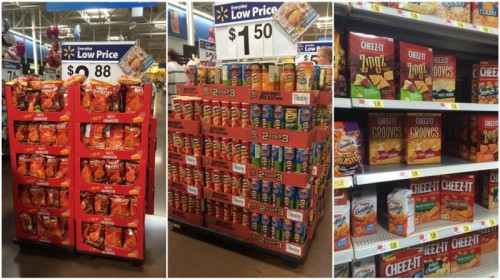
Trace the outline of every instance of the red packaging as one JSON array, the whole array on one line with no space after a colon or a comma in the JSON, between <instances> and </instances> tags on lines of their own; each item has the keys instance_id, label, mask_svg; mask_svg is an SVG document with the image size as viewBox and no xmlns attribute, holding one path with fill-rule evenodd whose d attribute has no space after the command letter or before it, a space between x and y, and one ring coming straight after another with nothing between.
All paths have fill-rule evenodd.
<instances>
[{"instance_id":1,"label":"red packaging","mask_svg":"<svg viewBox=\"0 0 500 280\"><path fill-rule=\"evenodd\" d=\"M199 197L195 197L195 214L201 216L203 215L203 207L202 209L203 198Z\"/></svg>"},{"instance_id":2,"label":"red packaging","mask_svg":"<svg viewBox=\"0 0 500 280\"><path fill-rule=\"evenodd\" d=\"M223 192L222 177L222 172L218 170L212 170L212 179L213 187L214 191L219 192Z\"/></svg>"},{"instance_id":3,"label":"red packaging","mask_svg":"<svg viewBox=\"0 0 500 280\"><path fill-rule=\"evenodd\" d=\"M185 135L186 134L177 132L176 134L175 132L176 138L175 142L176 146L176 152L184 154L185 152L184 146L183 139L185 136Z\"/></svg>"},{"instance_id":4,"label":"red packaging","mask_svg":"<svg viewBox=\"0 0 500 280\"><path fill-rule=\"evenodd\" d=\"M186 184L186 180L185 169L186 165L182 164L179 164L179 169L178 167L179 175L179 182L183 184Z\"/></svg>"},{"instance_id":5,"label":"red packaging","mask_svg":"<svg viewBox=\"0 0 500 280\"><path fill-rule=\"evenodd\" d=\"M174 115L174 119L182 119L184 118L183 113L182 98L178 97L177 98L173 98L172 100Z\"/></svg>"},{"instance_id":6,"label":"red packaging","mask_svg":"<svg viewBox=\"0 0 500 280\"><path fill-rule=\"evenodd\" d=\"M234 139L232 141L232 161L236 163L240 163L241 161L241 144L240 140Z\"/></svg>"},{"instance_id":7,"label":"red packaging","mask_svg":"<svg viewBox=\"0 0 500 280\"><path fill-rule=\"evenodd\" d=\"M232 223L235 224L241 224L242 222L242 217L243 211L242 213L242 208L236 206L232 206Z\"/></svg>"},{"instance_id":8,"label":"red packaging","mask_svg":"<svg viewBox=\"0 0 500 280\"><path fill-rule=\"evenodd\" d=\"M193 102L192 100L187 98L183 98L181 101L182 105L182 109L183 119L188 120L193 120L194 118Z\"/></svg>"},{"instance_id":9,"label":"red packaging","mask_svg":"<svg viewBox=\"0 0 500 280\"><path fill-rule=\"evenodd\" d=\"M223 219L223 213L224 211L222 203L216 201L215 203L214 201L214 207L215 217L218 219Z\"/></svg>"},{"instance_id":10,"label":"red packaging","mask_svg":"<svg viewBox=\"0 0 500 280\"><path fill-rule=\"evenodd\" d=\"M451 238L451 250L450 254L451 264L451 274L461 271L474 267L480 266L481 260L481 254L480 233L478 230L473 232L461 235Z\"/></svg>"},{"instance_id":11,"label":"red packaging","mask_svg":"<svg viewBox=\"0 0 500 280\"><path fill-rule=\"evenodd\" d=\"M192 137L191 135L187 135L185 134L182 139L182 142L184 150L184 154L188 155L192 155L194 154L192 144Z\"/></svg>"},{"instance_id":12,"label":"red packaging","mask_svg":"<svg viewBox=\"0 0 500 280\"><path fill-rule=\"evenodd\" d=\"M243 208L245 209L242 209L242 217L241 215L242 226L249 227L250 227L250 214L248 210L248 209Z\"/></svg>"},{"instance_id":13,"label":"red packaging","mask_svg":"<svg viewBox=\"0 0 500 280\"><path fill-rule=\"evenodd\" d=\"M249 198L250 196L250 183L248 179L248 178L243 177L242 179L241 186L241 192L240 196L242 197Z\"/></svg>"},{"instance_id":14,"label":"red packaging","mask_svg":"<svg viewBox=\"0 0 500 280\"><path fill-rule=\"evenodd\" d=\"M214 190L214 186L212 178L213 174L213 171L210 169L205 169L204 174L205 183L205 187L209 189Z\"/></svg>"},{"instance_id":15,"label":"red packaging","mask_svg":"<svg viewBox=\"0 0 500 280\"><path fill-rule=\"evenodd\" d=\"M174 192L174 208L178 210L182 210L181 203L181 194L178 192Z\"/></svg>"},{"instance_id":16,"label":"red packaging","mask_svg":"<svg viewBox=\"0 0 500 280\"><path fill-rule=\"evenodd\" d=\"M186 165L184 169L185 171L185 182L186 184L191 186L194 185L193 167Z\"/></svg>"},{"instance_id":17,"label":"red packaging","mask_svg":"<svg viewBox=\"0 0 500 280\"><path fill-rule=\"evenodd\" d=\"M421 278L423 273L422 250L422 245L416 245L408 248L376 255L377 263L377 277L384 278L389 278L393 277L400 278L416 278L420 275Z\"/></svg>"},{"instance_id":18,"label":"red packaging","mask_svg":"<svg viewBox=\"0 0 500 280\"><path fill-rule=\"evenodd\" d=\"M214 208L215 206L214 201L211 200L207 200L206 203L207 215L211 217L214 217L215 215L215 208Z\"/></svg>"},{"instance_id":19,"label":"red packaging","mask_svg":"<svg viewBox=\"0 0 500 280\"><path fill-rule=\"evenodd\" d=\"M223 220L227 222L231 222L232 220L232 215L231 206L227 204L224 204L223 209Z\"/></svg>"},{"instance_id":20,"label":"red packaging","mask_svg":"<svg viewBox=\"0 0 500 280\"><path fill-rule=\"evenodd\" d=\"M241 196L242 180L242 176L238 174L233 174L231 180L231 194L234 196Z\"/></svg>"},{"instance_id":21,"label":"red packaging","mask_svg":"<svg viewBox=\"0 0 500 280\"><path fill-rule=\"evenodd\" d=\"M221 147L222 139L219 137L213 137L212 147L213 153L213 158L216 159L222 159L221 152Z\"/></svg>"},{"instance_id":22,"label":"red packaging","mask_svg":"<svg viewBox=\"0 0 500 280\"><path fill-rule=\"evenodd\" d=\"M193 101L193 112L194 112L193 116L195 121L200 121L203 114L203 101L199 98L194 98Z\"/></svg>"},{"instance_id":23,"label":"red packaging","mask_svg":"<svg viewBox=\"0 0 500 280\"><path fill-rule=\"evenodd\" d=\"M203 168L193 168L193 174L195 187L203 187L204 185L204 173Z\"/></svg>"},{"instance_id":24,"label":"red packaging","mask_svg":"<svg viewBox=\"0 0 500 280\"><path fill-rule=\"evenodd\" d=\"M222 138L221 147L221 158L224 160L228 161L232 161L232 140L228 138Z\"/></svg>"},{"instance_id":25,"label":"red packaging","mask_svg":"<svg viewBox=\"0 0 500 280\"><path fill-rule=\"evenodd\" d=\"M30 160L30 165L29 172L30 176L41 179L45 179L46 177L45 163L45 159L43 156L33 155Z\"/></svg>"},{"instance_id":26,"label":"red packaging","mask_svg":"<svg viewBox=\"0 0 500 280\"><path fill-rule=\"evenodd\" d=\"M231 127L240 127L241 109L241 103L239 102L231 102L230 116L231 120Z\"/></svg>"},{"instance_id":27,"label":"red packaging","mask_svg":"<svg viewBox=\"0 0 500 280\"><path fill-rule=\"evenodd\" d=\"M188 198L188 211L190 214L194 214L196 213L195 206L195 196L191 195L189 195Z\"/></svg>"},{"instance_id":28,"label":"red packaging","mask_svg":"<svg viewBox=\"0 0 500 280\"><path fill-rule=\"evenodd\" d=\"M250 127L250 104L248 103L242 103L241 106L241 115L240 113L241 121L241 127Z\"/></svg>"},{"instance_id":29,"label":"red packaging","mask_svg":"<svg viewBox=\"0 0 500 280\"><path fill-rule=\"evenodd\" d=\"M192 135L191 137L192 143L193 155L197 157L201 157L203 154L203 137L200 135Z\"/></svg>"},{"instance_id":30,"label":"red packaging","mask_svg":"<svg viewBox=\"0 0 500 280\"><path fill-rule=\"evenodd\" d=\"M433 52L432 48L408 43L406 42L399 42L399 67L399 98L400 100L415 101L433 101L432 90L432 84Z\"/></svg>"},{"instance_id":31,"label":"red packaging","mask_svg":"<svg viewBox=\"0 0 500 280\"><path fill-rule=\"evenodd\" d=\"M230 173L226 172L225 171L222 175L222 180L223 192L227 194L232 194L231 175Z\"/></svg>"},{"instance_id":32,"label":"red packaging","mask_svg":"<svg viewBox=\"0 0 500 280\"><path fill-rule=\"evenodd\" d=\"M221 101L221 110L222 126L230 127L231 125L231 105L229 101Z\"/></svg>"},{"instance_id":33,"label":"red packaging","mask_svg":"<svg viewBox=\"0 0 500 280\"><path fill-rule=\"evenodd\" d=\"M240 147L241 153L241 163L244 164L250 164L250 142L243 140L242 139Z\"/></svg>"},{"instance_id":34,"label":"red packaging","mask_svg":"<svg viewBox=\"0 0 500 280\"><path fill-rule=\"evenodd\" d=\"M39 137L40 145L53 146L56 142L56 125L53 123L41 123L39 126Z\"/></svg>"},{"instance_id":35,"label":"red packaging","mask_svg":"<svg viewBox=\"0 0 500 280\"><path fill-rule=\"evenodd\" d=\"M475 175L473 174L463 173L465 174L441 175L441 188L440 192L441 198L441 220L447 220L465 222L472 222L474 219L474 203Z\"/></svg>"},{"instance_id":36,"label":"red packaging","mask_svg":"<svg viewBox=\"0 0 500 280\"><path fill-rule=\"evenodd\" d=\"M176 152L176 148L174 144L174 133L170 132L168 132L168 151L172 152Z\"/></svg>"},{"instance_id":37,"label":"red packaging","mask_svg":"<svg viewBox=\"0 0 500 280\"><path fill-rule=\"evenodd\" d=\"M221 106L221 102L219 101L212 101L212 107L213 125L222 125Z\"/></svg>"},{"instance_id":38,"label":"red packaging","mask_svg":"<svg viewBox=\"0 0 500 280\"><path fill-rule=\"evenodd\" d=\"M204 142L203 140L204 146L204 155L208 157L213 158L213 138L212 136L204 136Z\"/></svg>"},{"instance_id":39,"label":"red packaging","mask_svg":"<svg viewBox=\"0 0 500 280\"><path fill-rule=\"evenodd\" d=\"M172 181L177 182L179 182L180 181L179 176L179 164L177 163L171 163L172 170L171 168L172 176Z\"/></svg>"},{"instance_id":40,"label":"red packaging","mask_svg":"<svg viewBox=\"0 0 500 280\"><path fill-rule=\"evenodd\" d=\"M189 210L189 195L186 193L182 193L181 200L181 208L183 212L188 212Z\"/></svg>"},{"instance_id":41,"label":"red packaging","mask_svg":"<svg viewBox=\"0 0 500 280\"><path fill-rule=\"evenodd\" d=\"M440 278L446 276L450 274L450 239L446 238L447 239L438 240L433 242L425 243L423 246L423 259L422 259L424 271L424 278Z\"/></svg>"},{"instance_id":42,"label":"red packaging","mask_svg":"<svg viewBox=\"0 0 500 280\"><path fill-rule=\"evenodd\" d=\"M53 178L56 176L59 166L60 159L54 156L47 155L46 157L45 172L47 178Z\"/></svg>"},{"instance_id":43,"label":"red packaging","mask_svg":"<svg viewBox=\"0 0 500 280\"><path fill-rule=\"evenodd\" d=\"M203 123L212 124L213 124L213 118L212 101L210 100L203 100L203 115L201 120Z\"/></svg>"},{"instance_id":44,"label":"red packaging","mask_svg":"<svg viewBox=\"0 0 500 280\"><path fill-rule=\"evenodd\" d=\"M498 160L498 115L493 115L473 114L471 117L471 121L470 125L471 129L470 140L471 140L470 161L477 162L489 162Z\"/></svg>"},{"instance_id":45,"label":"red packaging","mask_svg":"<svg viewBox=\"0 0 500 280\"><path fill-rule=\"evenodd\" d=\"M57 179L61 179L67 175L69 167L69 158L67 157L61 157L59 163L59 168L56 174L55 178Z\"/></svg>"}]
</instances>

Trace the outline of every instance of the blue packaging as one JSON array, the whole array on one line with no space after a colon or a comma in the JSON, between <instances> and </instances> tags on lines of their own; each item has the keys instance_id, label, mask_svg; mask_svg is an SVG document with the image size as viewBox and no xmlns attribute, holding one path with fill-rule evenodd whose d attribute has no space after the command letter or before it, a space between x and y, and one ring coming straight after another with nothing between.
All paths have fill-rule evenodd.
<instances>
[{"instance_id":1,"label":"blue packaging","mask_svg":"<svg viewBox=\"0 0 500 280\"><path fill-rule=\"evenodd\" d=\"M260 167L264 169L269 169L271 165L271 150L272 148L270 144L261 144L261 165ZM253 145L253 142L252 143Z\"/></svg>"},{"instance_id":2,"label":"blue packaging","mask_svg":"<svg viewBox=\"0 0 500 280\"><path fill-rule=\"evenodd\" d=\"M271 234L271 238L279 240L281 240L281 239L282 219L278 217L272 217Z\"/></svg>"},{"instance_id":3,"label":"blue packaging","mask_svg":"<svg viewBox=\"0 0 500 280\"><path fill-rule=\"evenodd\" d=\"M261 180L255 179L251 179L250 190L250 200L252 200L260 202L262 201L262 184Z\"/></svg>"},{"instance_id":4,"label":"blue packaging","mask_svg":"<svg viewBox=\"0 0 500 280\"><path fill-rule=\"evenodd\" d=\"M267 128L272 128L273 126L273 121L274 117L273 110L273 106L271 105L262 105L262 118L261 123L262 127Z\"/></svg>"},{"instance_id":5,"label":"blue packaging","mask_svg":"<svg viewBox=\"0 0 500 280\"><path fill-rule=\"evenodd\" d=\"M294 225L293 243L300 245L304 245L305 243L305 239L307 231L306 224L297 222L295 222Z\"/></svg>"},{"instance_id":6,"label":"blue packaging","mask_svg":"<svg viewBox=\"0 0 500 280\"><path fill-rule=\"evenodd\" d=\"M293 239L293 237L294 224L292 221L284 219L283 224L282 239L284 242L291 243Z\"/></svg>"},{"instance_id":7,"label":"blue packaging","mask_svg":"<svg viewBox=\"0 0 500 280\"><path fill-rule=\"evenodd\" d=\"M282 207L283 203L283 188L284 188L282 184L274 183L272 189L271 205L278 207Z\"/></svg>"},{"instance_id":8,"label":"blue packaging","mask_svg":"<svg viewBox=\"0 0 500 280\"><path fill-rule=\"evenodd\" d=\"M302 131L307 132L312 130L313 126L313 116L314 118L313 111L313 107L300 107L298 111L298 131Z\"/></svg>"},{"instance_id":9,"label":"blue packaging","mask_svg":"<svg viewBox=\"0 0 500 280\"><path fill-rule=\"evenodd\" d=\"M271 199L273 188L273 183L266 181L262 181L262 199L261 201L262 203L271 204Z\"/></svg>"},{"instance_id":10,"label":"blue packaging","mask_svg":"<svg viewBox=\"0 0 500 280\"><path fill-rule=\"evenodd\" d=\"M261 214L261 234L264 236L271 237L271 217L268 215L263 214L262 216Z\"/></svg>"},{"instance_id":11,"label":"blue packaging","mask_svg":"<svg viewBox=\"0 0 500 280\"><path fill-rule=\"evenodd\" d=\"M273 109L273 123L272 127L276 129L284 129L285 127L285 108L284 106L276 105Z\"/></svg>"},{"instance_id":12,"label":"blue packaging","mask_svg":"<svg viewBox=\"0 0 500 280\"><path fill-rule=\"evenodd\" d=\"M284 147L284 172L293 172L295 167L295 162L296 148L290 147Z\"/></svg>"},{"instance_id":13,"label":"blue packaging","mask_svg":"<svg viewBox=\"0 0 500 280\"><path fill-rule=\"evenodd\" d=\"M289 209L296 209L296 196L295 191L296 193L296 189L294 186L286 185L285 184L283 194L284 192L283 201L283 207Z\"/></svg>"},{"instance_id":14,"label":"blue packaging","mask_svg":"<svg viewBox=\"0 0 500 280\"><path fill-rule=\"evenodd\" d=\"M250 231L254 232L261 233L261 215L257 213L253 213L252 211L251 215L250 230Z\"/></svg>"},{"instance_id":15,"label":"blue packaging","mask_svg":"<svg viewBox=\"0 0 500 280\"><path fill-rule=\"evenodd\" d=\"M295 163L295 172L298 173L309 173L309 157L310 153L309 152L309 148L305 149L297 149L297 153Z\"/></svg>"},{"instance_id":16,"label":"blue packaging","mask_svg":"<svg viewBox=\"0 0 500 280\"><path fill-rule=\"evenodd\" d=\"M296 193L296 197L297 209L300 210L306 211L309 207L309 203L311 194L311 188L309 184L308 186L307 186L303 188L297 188Z\"/></svg>"}]
</instances>

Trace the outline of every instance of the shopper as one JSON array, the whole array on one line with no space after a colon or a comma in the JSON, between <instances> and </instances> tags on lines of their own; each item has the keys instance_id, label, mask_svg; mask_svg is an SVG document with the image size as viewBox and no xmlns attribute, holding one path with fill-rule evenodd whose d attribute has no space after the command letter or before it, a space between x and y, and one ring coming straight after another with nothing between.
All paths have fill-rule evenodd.
<instances>
[{"instance_id":1,"label":"shopper","mask_svg":"<svg viewBox=\"0 0 500 280\"><path fill-rule=\"evenodd\" d=\"M319 49L317 55L317 64L320 65L331 65L332 63L332 48L330 47L323 47Z\"/></svg>"},{"instance_id":2,"label":"shopper","mask_svg":"<svg viewBox=\"0 0 500 280\"><path fill-rule=\"evenodd\" d=\"M168 72L168 108L169 112L172 111L172 98L174 98L176 94L176 85L184 85L187 81L187 77L186 70L182 66L178 64L178 59L179 55L174 49L170 48L168 50L168 64L167 68Z\"/></svg>"}]
</instances>

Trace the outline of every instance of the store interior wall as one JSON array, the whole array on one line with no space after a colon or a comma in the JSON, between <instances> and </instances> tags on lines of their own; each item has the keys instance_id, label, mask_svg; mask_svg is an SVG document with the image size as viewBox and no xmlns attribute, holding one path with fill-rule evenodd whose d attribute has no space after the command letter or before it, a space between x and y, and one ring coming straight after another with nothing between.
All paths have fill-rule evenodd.
<instances>
[{"instance_id":1,"label":"store interior wall","mask_svg":"<svg viewBox=\"0 0 500 280\"><path fill-rule=\"evenodd\" d=\"M171 48L177 51L178 54L182 55L183 53L183 45L186 44L187 44L187 40L185 39L178 38L173 36L169 36L168 39L168 48Z\"/></svg>"}]
</instances>

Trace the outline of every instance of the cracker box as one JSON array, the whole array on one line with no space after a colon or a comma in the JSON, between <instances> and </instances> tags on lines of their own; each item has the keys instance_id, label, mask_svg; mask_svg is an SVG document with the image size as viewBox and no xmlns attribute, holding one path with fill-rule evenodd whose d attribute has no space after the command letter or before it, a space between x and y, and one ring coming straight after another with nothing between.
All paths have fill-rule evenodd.
<instances>
[{"instance_id":1,"label":"cracker box","mask_svg":"<svg viewBox=\"0 0 500 280\"><path fill-rule=\"evenodd\" d=\"M350 97L355 98L380 99L395 99L395 76L394 71L395 67L394 54L394 40L390 38L364 34L361 33L349 32L349 64L350 74L349 78L350 88Z\"/></svg>"},{"instance_id":2,"label":"cracker box","mask_svg":"<svg viewBox=\"0 0 500 280\"><path fill-rule=\"evenodd\" d=\"M362 143L361 133L357 123L348 121L336 121L334 124L334 160L335 164L334 171L334 176L339 177L348 176L363 172Z\"/></svg>"},{"instance_id":3,"label":"cracker box","mask_svg":"<svg viewBox=\"0 0 500 280\"><path fill-rule=\"evenodd\" d=\"M498 251L498 226L494 226L496 227L491 227L483 229L481 231L480 241L481 245L481 255L485 254Z\"/></svg>"},{"instance_id":4,"label":"cracker box","mask_svg":"<svg viewBox=\"0 0 500 280\"><path fill-rule=\"evenodd\" d=\"M473 232L457 236L451 238L450 245L451 249L450 254L451 263L450 264L452 274L457 272L466 270L470 268L480 266L481 256L480 231L475 231Z\"/></svg>"},{"instance_id":5,"label":"cracker box","mask_svg":"<svg viewBox=\"0 0 500 280\"><path fill-rule=\"evenodd\" d=\"M354 237L372 234L376 234L378 229L377 214L377 198L376 189L372 187L366 187L362 189L352 193L352 206L351 210L352 224L352 234Z\"/></svg>"},{"instance_id":6,"label":"cracker box","mask_svg":"<svg viewBox=\"0 0 500 280\"><path fill-rule=\"evenodd\" d=\"M414 220L415 216L415 201L412 195L412 191L407 189L395 188L387 197L389 221L389 232L395 234L406 237L412 233L415 229L415 224Z\"/></svg>"},{"instance_id":7,"label":"cracker box","mask_svg":"<svg viewBox=\"0 0 500 280\"><path fill-rule=\"evenodd\" d=\"M432 87L433 93L433 101L440 102L455 102L456 78L456 55L434 54L433 61L433 72L432 70L433 78L433 83Z\"/></svg>"},{"instance_id":8,"label":"cracker box","mask_svg":"<svg viewBox=\"0 0 500 280\"><path fill-rule=\"evenodd\" d=\"M498 160L498 115L472 114L470 123L471 127L470 140L471 145L469 157L470 157L470 161L477 162L489 162Z\"/></svg>"},{"instance_id":9,"label":"cracker box","mask_svg":"<svg viewBox=\"0 0 500 280\"><path fill-rule=\"evenodd\" d=\"M339 97L348 97L347 84L347 73L346 64L345 49L341 41L341 37L339 32L335 30L334 35L334 49L335 53L334 60L335 58L334 69L334 96Z\"/></svg>"},{"instance_id":10,"label":"cracker box","mask_svg":"<svg viewBox=\"0 0 500 280\"><path fill-rule=\"evenodd\" d=\"M372 165L388 164L393 163L399 163L403 161L404 139L404 114L384 113L369 113L369 164Z\"/></svg>"},{"instance_id":11,"label":"cracker box","mask_svg":"<svg viewBox=\"0 0 500 280\"><path fill-rule=\"evenodd\" d=\"M405 10L419 13L424 14L431 15L435 16L437 12L437 3L435 2L402 2L397 4L397 8Z\"/></svg>"},{"instance_id":12,"label":"cracker box","mask_svg":"<svg viewBox=\"0 0 500 280\"><path fill-rule=\"evenodd\" d=\"M478 103L479 101L479 90L478 77L479 63L474 63L472 64L471 83L471 103Z\"/></svg>"},{"instance_id":13,"label":"cracker box","mask_svg":"<svg viewBox=\"0 0 500 280\"><path fill-rule=\"evenodd\" d=\"M399 42L397 50L397 56L399 59L399 68L398 66L399 81L398 100L414 101L432 101L432 87L433 83L432 78L433 56L433 52L432 48L408 43L406 42Z\"/></svg>"},{"instance_id":14,"label":"cracker box","mask_svg":"<svg viewBox=\"0 0 500 280\"><path fill-rule=\"evenodd\" d=\"M464 173L462 174L441 175L441 220L447 220L465 222L472 222L474 218L474 196L475 174Z\"/></svg>"},{"instance_id":15,"label":"cracker box","mask_svg":"<svg viewBox=\"0 0 500 280\"><path fill-rule=\"evenodd\" d=\"M470 150L471 146L470 139L470 114L461 114L457 116L452 116L458 118L458 123L455 121L449 123L453 123L457 126L456 133L457 131L457 136L454 140L458 142L458 145L455 150L458 152L458 156L463 159L469 160L470 156Z\"/></svg>"},{"instance_id":16,"label":"cracker box","mask_svg":"<svg viewBox=\"0 0 500 280\"><path fill-rule=\"evenodd\" d=\"M343 263L334 266L334 278L349 278L350 276L349 263Z\"/></svg>"},{"instance_id":17,"label":"cracker box","mask_svg":"<svg viewBox=\"0 0 500 280\"><path fill-rule=\"evenodd\" d=\"M476 25L487 26L491 27L498 28L498 2L472 2L472 23Z\"/></svg>"},{"instance_id":18,"label":"cracker box","mask_svg":"<svg viewBox=\"0 0 500 280\"><path fill-rule=\"evenodd\" d=\"M352 278L376 278L376 269L375 256L370 256L372 257L369 257L357 260L353 260L351 267L352 269Z\"/></svg>"},{"instance_id":19,"label":"cracker box","mask_svg":"<svg viewBox=\"0 0 500 280\"><path fill-rule=\"evenodd\" d=\"M404 186L412 191L412 196L415 201L415 225L422 224L438 220L440 219L440 176L434 176L432 177L427 177L407 180L402 182Z\"/></svg>"},{"instance_id":20,"label":"cracker box","mask_svg":"<svg viewBox=\"0 0 500 280\"><path fill-rule=\"evenodd\" d=\"M498 61L480 61L478 71L478 103L487 104L498 104Z\"/></svg>"},{"instance_id":21,"label":"cracker box","mask_svg":"<svg viewBox=\"0 0 500 280\"><path fill-rule=\"evenodd\" d=\"M424 278L440 278L446 276L450 274L450 251L449 238L441 239L433 242L425 243L423 246L423 268Z\"/></svg>"},{"instance_id":22,"label":"cracker box","mask_svg":"<svg viewBox=\"0 0 500 280\"><path fill-rule=\"evenodd\" d=\"M481 172L480 184L479 189L480 202L483 207L490 209L494 209L498 208L498 169L490 170Z\"/></svg>"},{"instance_id":23,"label":"cracker box","mask_svg":"<svg viewBox=\"0 0 500 280\"><path fill-rule=\"evenodd\" d=\"M405 158L408 165L418 164L439 163L441 162L441 138L442 134L441 117L441 113L408 113L406 117L406 122L405 126L406 134L406 153Z\"/></svg>"},{"instance_id":24,"label":"cracker box","mask_svg":"<svg viewBox=\"0 0 500 280\"><path fill-rule=\"evenodd\" d=\"M347 189L338 189L334 191L334 251L338 251L347 249L351 247L350 238L350 203L348 198Z\"/></svg>"},{"instance_id":25,"label":"cracker box","mask_svg":"<svg viewBox=\"0 0 500 280\"><path fill-rule=\"evenodd\" d=\"M377 277L382 278L423 278L422 245L415 245L407 248L380 254L376 256L377 260Z\"/></svg>"},{"instance_id":26,"label":"cracker box","mask_svg":"<svg viewBox=\"0 0 500 280\"><path fill-rule=\"evenodd\" d=\"M470 2L437 2L437 17L461 22L470 23L471 21L471 7Z\"/></svg>"}]
</instances>

